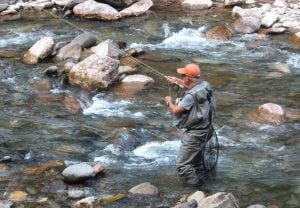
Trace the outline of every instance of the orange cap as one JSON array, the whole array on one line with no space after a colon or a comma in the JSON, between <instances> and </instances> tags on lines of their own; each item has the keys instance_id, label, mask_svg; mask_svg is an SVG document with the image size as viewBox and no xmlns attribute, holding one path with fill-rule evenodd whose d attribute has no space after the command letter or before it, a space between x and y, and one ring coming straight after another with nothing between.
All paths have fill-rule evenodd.
<instances>
[{"instance_id":1,"label":"orange cap","mask_svg":"<svg viewBox=\"0 0 300 208\"><path fill-rule=\"evenodd\" d=\"M188 64L183 68L179 68L177 69L177 73L187 75L185 76L194 77L192 78L200 77L200 72L201 74L200 67L198 65L194 64Z\"/></svg>"}]
</instances>

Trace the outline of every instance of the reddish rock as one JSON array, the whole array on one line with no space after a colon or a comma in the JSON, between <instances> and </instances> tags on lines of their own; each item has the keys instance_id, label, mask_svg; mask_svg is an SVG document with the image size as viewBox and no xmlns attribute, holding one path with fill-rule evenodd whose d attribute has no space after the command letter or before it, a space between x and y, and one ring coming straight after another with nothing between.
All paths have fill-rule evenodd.
<instances>
[{"instance_id":1,"label":"reddish rock","mask_svg":"<svg viewBox=\"0 0 300 208\"><path fill-rule=\"evenodd\" d=\"M40 166L28 167L23 170L24 173L30 175L38 175L44 172L53 168L59 167L63 166L64 163L62 161L52 160L53 161L48 161L48 162L41 165Z\"/></svg>"},{"instance_id":2,"label":"reddish rock","mask_svg":"<svg viewBox=\"0 0 300 208\"><path fill-rule=\"evenodd\" d=\"M44 79L42 80L37 80L35 83L36 90L39 92L47 92L47 94L50 90L52 86L50 80Z\"/></svg>"},{"instance_id":3,"label":"reddish rock","mask_svg":"<svg viewBox=\"0 0 300 208\"><path fill-rule=\"evenodd\" d=\"M255 117L258 122L267 123L274 125L279 125L283 123L284 121L284 112L283 108L279 105L272 103L266 103L260 106L259 107L254 114Z\"/></svg>"},{"instance_id":4,"label":"reddish rock","mask_svg":"<svg viewBox=\"0 0 300 208\"><path fill-rule=\"evenodd\" d=\"M225 26L215 26L215 27L208 31L206 35L206 36L208 39L223 40L223 41L228 40L231 38L231 31Z\"/></svg>"},{"instance_id":5,"label":"reddish rock","mask_svg":"<svg viewBox=\"0 0 300 208\"><path fill-rule=\"evenodd\" d=\"M68 96L64 98L64 105L68 112L73 113L71 114L76 114L80 112L80 108L81 110L79 99L78 101L77 97L73 96Z\"/></svg>"}]
</instances>

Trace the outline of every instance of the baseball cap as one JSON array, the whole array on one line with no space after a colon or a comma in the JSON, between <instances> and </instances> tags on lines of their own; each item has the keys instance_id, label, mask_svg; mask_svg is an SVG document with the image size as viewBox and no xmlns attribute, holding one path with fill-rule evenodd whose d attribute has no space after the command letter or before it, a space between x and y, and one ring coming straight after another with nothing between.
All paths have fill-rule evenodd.
<instances>
[{"instance_id":1,"label":"baseball cap","mask_svg":"<svg viewBox=\"0 0 300 208\"><path fill-rule=\"evenodd\" d=\"M183 68L179 68L177 69L177 73L186 75L187 76L191 77L196 78L200 76L201 71L199 66L195 64L188 64Z\"/></svg>"}]
</instances>

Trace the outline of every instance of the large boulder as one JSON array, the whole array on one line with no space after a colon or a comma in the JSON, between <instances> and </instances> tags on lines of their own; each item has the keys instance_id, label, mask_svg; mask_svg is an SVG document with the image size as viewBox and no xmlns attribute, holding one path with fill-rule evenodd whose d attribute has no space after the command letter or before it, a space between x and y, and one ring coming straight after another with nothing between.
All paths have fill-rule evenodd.
<instances>
[{"instance_id":1,"label":"large boulder","mask_svg":"<svg viewBox=\"0 0 300 208\"><path fill-rule=\"evenodd\" d=\"M97 54L93 54L77 64L71 69L68 75L70 85L71 84L80 86L84 89L93 90L98 90L107 89L109 85L113 84L117 80L118 76L118 69L119 61L115 59L108 57L101 57Z\"/></svg>"},{"instance_id":2,"label":"large boulder","mask_svg":"<svg viewBox=\"0 0 300 208\"><path fill-rule=\"evenodd\" d=\"M138 16L144 13L150 9L153 5L153 4L152 0L140 0L129 7L124 9L125 10L120 11L120 13L122 17L131 16Z\"/></svg>"},{"instance_id":3,"label":"large boulder","mask_svg":"<svg viewBox=\"0 0 300 208\"><path fill-rule=\"evenodd\" d=\"M32 46L24 55L24 62L28 64L34 64L38 63L39 59L43 59L45 58L51 53L54 46L54 42L52 38L50 37L43 37Z\"/></svg>"},{"instance_id":4,"label":"large boulder","mask_svg":"<svg viewBox=\"0 0 300 208\"><path fill-rule=\"evenodd\" d=\"M85 2L77 5L73 8L73 12L74 12L76 16L81 16L79 17L90 19L109 20L116 20L121 18L121 16L119 12L115 9L107 4L99 3L93 0L89 0Z\"/></svg>"},{"instance_id":5,"label":"large boulder","mask_svg":"<svg viewBox=\"0 0 300 208\"><path fill-rule=\"evenodd\" d=\"M214 3L210 0L186 0L182 2L182 7L186 9L198 10L198 9L202 10L203 9L209 9L213 4Z\"/></svg>"},{"instance_id":6,"label":"large boulder","mask_svg":"<svg viewBox=\"0 0 300 208\"><path fill-rule=\"evenodd\" d=\"M243 17L242 17L236 20L233 25L235 31L239 33L245 34L249 33L253 33L260 29L261 23L260 19L255 17L247 16Z\"/></svg>"},{"instance_id":7,"label":"large boulder","mask_svg":"<svg viewBox=\"0 0 300 208\"><path fill-rule=\"evenodd\" d=\"M208 39L223 40L223 41L228 40L231 38L231 31L225 26L216 26L210 30L206 33L206 36Z\"/></svg>"},{"instance_id":8,"label":"large boulder","mask_svg":"<svg viewBox=\"0 0 300 208\"><path fill-rule=\"evenodd\" d=\"M96 0L96 1L108 4L115 8L118 8L122 9L127 7L138 1L139 0Z\"/></svg>"},{"instance_id":9,"label":"large boulder","mask_svg":"<svg viewBox=\"0 0 300 208\"><path fill-rule=\"evenodd\" d=\"M2 2L0 5L0 12L4 11L5 10L9 7L9 4L5 3L3 4Z\"/></svg>"}]
</instances>

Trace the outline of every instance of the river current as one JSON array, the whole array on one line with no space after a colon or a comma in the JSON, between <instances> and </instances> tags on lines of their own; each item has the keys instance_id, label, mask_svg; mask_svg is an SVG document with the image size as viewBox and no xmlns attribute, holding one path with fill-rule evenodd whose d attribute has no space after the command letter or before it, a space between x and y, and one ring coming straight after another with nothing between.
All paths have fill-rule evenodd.
<instances>
[{"instance_id":1,"label":"river current","mask_svg":"<svg viewBox=\"0 0 300 208\"><path fill-rule=\"evenodd\" d=\"M73 201L65 197L66 189L86 189L87 195L124 193L137 184L148 181L157 186L161 193L161 201L157 199L157 204L174 203L182 194L191 193L196 189L187 186L178 179L175 168L176 155L180 145L179 138L171 131L172 119L163 102L163 98L169 94L165 80L138 66L139 73L149 75L155 79L155 86L134 94L126 93L116 86L107 91L89 92L68 86L62 87L54 83L49 94L53 99L45 100L39 95L34 84L36 80L44 79L43 72L47 67L54 65L51 61L45 61L36 65L25 65L20 58L24 52L43 36L51 36L56 42L69 41L81 33L77 30L59 20L43 14L25 13L19 20L0 21L0 50L12 51L17 54L15 58L0 58L0 104L1 108L0 135L0 157L10 155L13 160L0 170L0 199L6 199L10 192L20 190L27 192L29 196L25 202L18 203L17 207L37 207L38 201L47 197L46 207L61 207ZM103 22L70 18L73 23L105 40L109 38L114 40L126 42L128 48L142 47L147 53L141 60L164 74L176 76L176 68L191 62L199 63L202 71L203 77L213 85L217 99L217 114L215 125L220 143L220 153L216 178L207 181L200 189L210 194L221 191L232 192L240 202L240 208L257 203L287 208L295 208L300 206L300 120L287 119L283 125L277 126L257 123L247 116L260 105L269 102L277 103L290 112L299 112L300 104L300 56L299 49L288 41L289 33L262 38L256 34L242 35L234 34L230 41L214 41L205 39L205 32L212 26L231 23L230 11L220 12L213 10L208 13L184 13L156 11L149 15L112 22ZM106 165L106 175L79 185L64 184L61 179L61 169L56 169L37 175L24 174L26 167L37 166L52 160L59 160L67 163L99 161ZM80 100L82 113L73 115L69 113L62 103L63 96L74 95ZM118 139L129 140L132 136L141 140L141 145L126 151L112 144ZM146 200L121 200L111 207L142 207L151 204ZM170 91L174 98L178 93Z\"/></svg>"}]
</instances>

